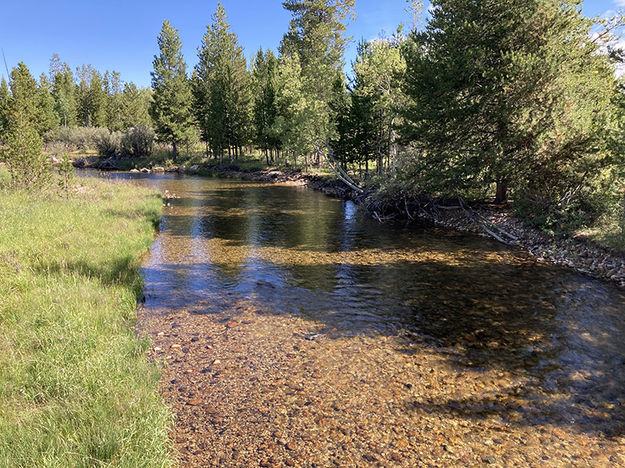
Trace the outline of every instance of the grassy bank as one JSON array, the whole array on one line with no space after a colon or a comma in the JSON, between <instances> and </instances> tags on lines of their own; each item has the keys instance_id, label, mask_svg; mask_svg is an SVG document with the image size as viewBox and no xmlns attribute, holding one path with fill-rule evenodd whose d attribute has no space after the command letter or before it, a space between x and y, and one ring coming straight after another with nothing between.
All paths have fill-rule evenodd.
<instances>
[{"instance_id":1,"label":"grassy bank","mask_svg":"<svg viewBox=\"0 0 625 468\"><path fill-rule=\"evenodd\" d=\"M21 467L48 466L52 467L97 466L149 467L170 465L167 433L171 418L157 393L158 370L145 360L146 343L138 340L133 331L137 295L141 289L141 279L138 273L139 258L152 241L162 202L154 193L139 188L96 180L80 180L82 187L67 199L52 192L47 194L0 190L0 358L0 466Z\"/></svg>"}]
</instances>

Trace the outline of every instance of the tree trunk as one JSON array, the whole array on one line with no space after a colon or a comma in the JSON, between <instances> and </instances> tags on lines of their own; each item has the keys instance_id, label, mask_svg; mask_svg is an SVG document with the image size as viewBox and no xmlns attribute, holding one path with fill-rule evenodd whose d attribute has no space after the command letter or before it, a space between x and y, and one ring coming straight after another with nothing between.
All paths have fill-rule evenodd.
<instances>
[{"instance_id":1,"label":"tree trunk","mask_svg":"<svg viewBox=\"0 0 625 468\"><path fill-rule=\"evenodd\" d=\"M178 155L177 143L176 142L172 142L172 157L174 162L176 162Z\"/></svg>"},{"instance_id":2,"label":"tree trunk","mask_svg":"<svg viewBox=\"0 0 625 468\"><path fill-rule=\"evenodd\" d=\"M502 180L498 180L497 183L496 192L495 203L497 204L506 203L507 201L507 186L506 182Z\"/></svg>"}]
</instances>

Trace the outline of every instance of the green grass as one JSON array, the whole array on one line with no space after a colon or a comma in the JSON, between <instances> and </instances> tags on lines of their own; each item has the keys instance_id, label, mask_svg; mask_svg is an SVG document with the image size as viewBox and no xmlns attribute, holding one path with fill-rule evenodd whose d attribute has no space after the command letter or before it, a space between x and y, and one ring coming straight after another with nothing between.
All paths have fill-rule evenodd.
<instances>
[{"instance_id":1,"label":"green grass","mask_svg":"<svg viewBox=\"0 0 625 468\"><path fill-rule=\"evenodd\" d=\"M625 233L622 227L623 219L622 211L619 209L610 214L603 217L593 226L589 228L581 230L576 233L603 247L616 250L625 254Z\"/></svg>"},{"instance_id":2,"label":"green grass","mask_svg":"<svg viewBox=\"0 0 625 468\"><path fill-rule=\"evenodd\" d=\"M172 465L168 438L171 416L158 394L158 368L147 361L145 354L148 343L137 338L134 332L137 296L142 286L138 268L141 257L152 241L161 206L158 195L145 189L97 180L79 180L84 188L66 198L49 191L42 193L0 190L0 380L0 467L85 467L89 466L156 467ZM7 181L6 173L0 167L0 181Z\"/></svg>"}]
</instances>

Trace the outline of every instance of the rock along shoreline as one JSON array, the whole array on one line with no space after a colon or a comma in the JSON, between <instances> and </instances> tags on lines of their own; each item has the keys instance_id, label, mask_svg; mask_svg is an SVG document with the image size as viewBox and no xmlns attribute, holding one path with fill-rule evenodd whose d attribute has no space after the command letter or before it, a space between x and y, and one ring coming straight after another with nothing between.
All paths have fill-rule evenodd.
<instances>
[{"instance_id":1,"label":"rock along shoreline","mask_svg":"<svg viewBox=\"0 0 625 468\"><path fill-rule=\"evenodd\" d=\"M475 213L516 237L515 245L526 251L540 262L546 262L570 268L594 278L610 281L621 288L625 288L625 254L614 250L602 247L584 238L551 236L534 227L528 226L514 216L509 208L487 205L475 205L471 207ZM282 183L307 187L333 197L345 200L351 200L361 205L367 205L367 195L354 192L338 180L320 176L304 174L297 170L287 171L264 169L244 169L237 166L212 166L196 165L187 168L183 166L168 168L157 167L131 171L147 173L175 173L271 183ZM412 215L406 210L397 208L391 213L385 213L387 217L407 222L418 221L457 231L486 236L483 230L459 209L431 210L418 209ZM115 170L105 165L101 170ZM89 167L84 164L76 167Z\"/></svg>"}]
</instances>

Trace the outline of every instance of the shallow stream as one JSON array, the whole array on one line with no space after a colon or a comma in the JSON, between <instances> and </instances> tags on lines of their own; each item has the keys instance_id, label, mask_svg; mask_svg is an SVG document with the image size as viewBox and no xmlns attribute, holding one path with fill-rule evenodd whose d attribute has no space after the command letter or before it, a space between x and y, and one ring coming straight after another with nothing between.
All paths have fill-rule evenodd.
<instances>
[{"instance_id":1,"label":"shallow stream","mask_svg":"<svg viewBox=\"0 0 625 468\"><path fill-rule=\"evenodd\" d=\"M276 357L272 354L278 347L289 360L310 359L298 378L296 364L285 364L275 382L303 379L298 392L307 392L302 414L287 414L289 421L279 422L270 415L260 423L274 444L274 461L317 460L305 466L317 466L332 462L411 466L423 457L424 446L436 464L488 462L554 464L554 460L565 465L604 460L616 465L625 464L622 448L625 432L625 294L613 286L549 264L539 264L524 253L483 238L431 228L380 225L353 205L300 187L167 175L113 174L176 196L165 208L159 233L143 269L146 299L142 315L147 331L163 338L162 348L177 340L191 347L202 338L211 342L202 349L175 356L160 356L172 362L165 393L181 405L180 414L197 409L183 402L214 391L225 371L215 372L215 357L225 362L233 340L216 333L217 327L237 330L238 343L247 365L230 367L231 384L255 373L253 353L265 364ZM335 400L350 398L351 392L379 392L385 377L371 365L397 369L387 386L402 390L379 399L385 405L396 402L403 408L394 423L406 429L399 435L374 437L374 423L365 439L359 440L360 415L347 416L341 427L355 426L346 444L316 447L307 443L295 419L310 418L309 426L319 423L311 407L317 405L305 382L319 365L327 372L354 374L353 382L322 376L332 390L317 395L322 400L345 386ZM196 435L191 413L183 417L176 444L189 464L208 463L200 442L188 443L193 438L215 445L212 435ZM487 422L483 437L467 440L468 431L457 437L457 445L448 437L453 430L441 429L447 441L428 440L437 431L420 429L434 414L442 426L453 421L470 431ZM225 443L211 459L225 463L250 463L250 450ZM271 366L259 373L258 381L238 401L271 408L257 385L273 371ZM483 445L483 440L492 440L493 424L514 435L503 455L497 455L497 443ZM321 360L349 354L350 345L362 355L332 368ZM187 367L207 378L185 381L183 393L176 373ZM217 398L210 406L218 408L224 426L236 418ZM298 441L299 452L286 445L291 438ZM548 441L539 438L541 428L548 428ZM362 408L362 418L378 410ZM278 327L292 321L291 332ZM238 390L233 386L226 388L233 396Z\"/></svg>"}]
</instances>

